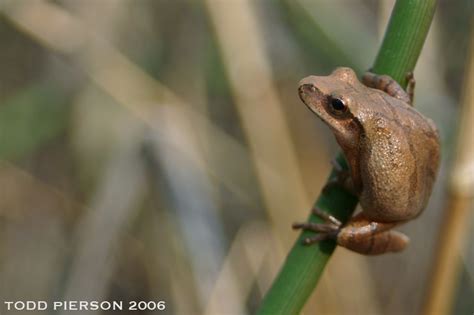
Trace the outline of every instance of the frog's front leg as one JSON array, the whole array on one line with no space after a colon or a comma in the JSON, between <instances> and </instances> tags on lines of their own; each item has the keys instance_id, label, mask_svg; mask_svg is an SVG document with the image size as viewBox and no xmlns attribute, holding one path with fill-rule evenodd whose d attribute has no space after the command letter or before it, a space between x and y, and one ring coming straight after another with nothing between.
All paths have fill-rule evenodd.
<instances>
[{"instance_id":1,"label":"frog's front leg","mask_svg":"<svg viewBox=\"0 0 474 315\"><path fill-rule=\"evenodd\" d=\"M350 219L348 223L344 226L335 218L318 209L313 209L314 213L325 220L325 223L297 223L293 225L293 228L313 231L319 233L314 236L303 239L304 244L309 245L322 240L329 239L335 239L339 245L359 253L369 255L375 255L390 252L397 252L403 250L407 245L409 240L404 234L389 230L399 224L395 223L390 223L374 222L367 219L363 213L361 213Z\"/></svg>"},{"instance_id":2,"label":"frog's front leg","mask_svg":"<svg viewBox=\"0 0 474 315\"><path fill-rule=\"evenodd\" d=\"M362 76L362 81L366 86L384 91L391 96L401 100L408 104L412 104L414 95L415 80L412 72L406 74L406 78L408 82L407 90L404 90L396 80L387 75L379 75L371 72L367 72Z\"/></svg>"},{"instance_id":3,"label":"frog's front leg","mask_svg":"<svg viewBox=\"0 0 474 315\"><path fill-rule=\"evenodd\" d=\"M330 179L323 188L323 193L327 194L331 188L336 187L341 187L350 193L356 196L357 192L355 187L349 170L345 170L335 158L331 162L336 174L336 176Z\"/></svg>"}]
</instances>

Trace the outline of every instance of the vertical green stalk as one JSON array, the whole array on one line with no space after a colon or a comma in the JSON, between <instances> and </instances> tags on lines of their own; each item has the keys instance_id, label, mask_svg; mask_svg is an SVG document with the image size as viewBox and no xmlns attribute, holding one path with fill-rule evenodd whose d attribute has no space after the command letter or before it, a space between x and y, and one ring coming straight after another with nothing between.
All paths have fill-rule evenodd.
<instances>
[{"instance_id":1,"label":"vertical green stalk","mask_svg":"<svg viewBox=\"0 0 474 315\"><path fill-rule=\"evenodd\" d=\"M436 0L398 0L395 5L380 50L371 70L376 73L390 75L404 87L407 83L405 78L407 73L413 71L430 26L436 6ZM298 314L316 286L324 268L336 246L334 241L324 241L314 246L305 246L301 244L302 239L306 238L311 232L302 232L298 239L289 253L283 266L274 282L264 298L257 315L280 315ZM357 204L357 199L340 188L334 187L325 194L320 195L316 202L315 206L333 215L345 223L350 218ZM322 222L317 216L311 215L308 220L312 222ZM337 159L342 165L346 166L343 157L340 153ZM330 177L335 176L334 169Z\"/></svg>"}]
</instances>

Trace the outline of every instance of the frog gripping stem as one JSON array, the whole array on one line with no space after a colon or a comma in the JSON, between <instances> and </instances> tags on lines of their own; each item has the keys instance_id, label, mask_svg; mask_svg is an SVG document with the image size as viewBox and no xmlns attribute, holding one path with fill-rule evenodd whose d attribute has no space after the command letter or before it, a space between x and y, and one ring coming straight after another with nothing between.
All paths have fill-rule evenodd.
<instances>
[{"instance_id":1,"label":"frog gripping stem","mask_svg":"<svg viewBox=\"0 0 474 315\"><path fill-rule=\"evenodd\" d=\"M326 223L315 223L311 222L301 223L295 223L292 225L293 229L300 229L312 231L318 233L317 235L303 239L302 242L305 245L309 245L328 239L332 239L336 240L341 227L342 223L334 217L323 211L317 208L313 208L312 211L315 215L323 219Z\"/></svg>"},{"instance_id":2,"label":"frog gripping stem","mask_svg":"<svg viewBox=\"0 0 474 315\"><path fill-rule=\"evenodd\" d=\"M413 71L429 29L436 7L436 0L403 1L399 0L395 4L384 38L373 65L373 72L389 75L403 86L407 83L404 76L407 72ZM326 246L316 246L312 248L297 245L293 246L271 287L264 297L257 313L259 315L276 315L299 314L319 281L335 247L334 242L326 242ZM315 206L321 207L345 223L351 216L357 204L357 198L341 188L326 194L321 194L315 202ZM399 248L403 247L403 238L394 238L401 240ZM343 155L339 154L338 158L342 161ZM307 236L306 232L298 241ZM399 234L394 232L389 237Z\"/></svg>"},{"instance_id":3,"label":"frog gripping stem","mask_svg":"<svg viewBox=\"0 0 474 315\"><path fill-rule=\"evenodd\" d=\"M293 224L293 229L301 229L318 233L316 235L305 238L301 241L305 245L311 245L324 240L331 239L336 240L339 245L361 254L370 255L377 255L389 252L397 252L402 250L407 246L409 239L403 234L397 231L388 231L399 224L395 223L385 223L373 222L367 219L362 213L352 218L344 227L341 222L334 217L315 207L311 212L325 221L325 223L316 223L310 222Z\"/></svg>"}]
</instances>

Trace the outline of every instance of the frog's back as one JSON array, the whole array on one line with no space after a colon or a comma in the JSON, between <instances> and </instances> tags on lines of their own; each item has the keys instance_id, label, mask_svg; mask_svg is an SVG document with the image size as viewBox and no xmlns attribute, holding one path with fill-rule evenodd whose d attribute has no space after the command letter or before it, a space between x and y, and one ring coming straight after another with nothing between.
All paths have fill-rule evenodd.
<instances>
[{"instance_id":1,"label":"frog's back","mask_svg":"<svg viewBox=\"0 0 474 315\"><path fill-rule=\"evenodd\" d=\"M377 135L370 137L362 137L363 145L362 145L360 171L363 186L360 201L365 213L371 218L381 221L395 221L404 220L415 217L425 208L432 190L439 163L439 142L438 133L434 124L415 110L401 102L395 101L393 106L388 106L386 110L375 114L364 124L366 134Z\"/></svg>"}]
</instances>

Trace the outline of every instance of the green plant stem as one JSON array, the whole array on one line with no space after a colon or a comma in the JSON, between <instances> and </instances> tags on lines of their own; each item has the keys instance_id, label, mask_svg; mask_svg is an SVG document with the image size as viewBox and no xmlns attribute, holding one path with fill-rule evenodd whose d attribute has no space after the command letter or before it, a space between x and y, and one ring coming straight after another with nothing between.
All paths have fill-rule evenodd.
<instances>
[{"instance_id":1,"label":"green plant stem","mask_svg":"<svg viewBox=\"0 0 474 315\"><path fill-rule=\"evenodd\" d=\"M372 68L373 73L388 74L398 81L402 86L406 87L406 74L413 71L430 26L436 6L436 0L398 0L395 5L380 50ZM321 242L314 246L305 246L301 244L302 239L306 238L311 232L302 232L289 253L280 272L264 298L257 314L261 315L298 314L301 310L317 284L325 266L336 246L335 242L330 240ZM330 189L327 193L321 194L315 203L315 206L338 218L344 223L350 218L357 204L357 199L340 188L335 187ZM347 169L344 157L340 153L336 159ZM307 219L311 222L322 222L317 216L312 215ZM332 170L330 178L336 175Z\"/></svg>"}]
</instances>

